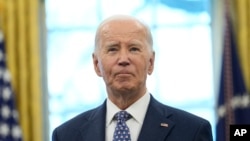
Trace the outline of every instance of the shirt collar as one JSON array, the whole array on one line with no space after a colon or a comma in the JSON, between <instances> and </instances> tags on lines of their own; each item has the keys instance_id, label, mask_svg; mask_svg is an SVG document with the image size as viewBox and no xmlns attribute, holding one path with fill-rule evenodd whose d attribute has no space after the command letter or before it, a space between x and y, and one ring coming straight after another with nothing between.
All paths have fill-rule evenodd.
<instances>
[{"instance_id":1,"label":"shirt collar","mask_svg":"<svg viewBox=\"0 0 250 141\"><path fill-rule=\"evenodd\" d=\"M134 119L140 124L142 124L144 120L146 113L148 105L150 100L150 96L148 91L146 91L146 93L138 100L126 109L127 112L131 114ZM112 121L115 114L121 110L109 99L107 99L107 109L106 122L106 126L108 126ZM138 112L139 111L141 112Z\"/></svg>"}]
</instances>

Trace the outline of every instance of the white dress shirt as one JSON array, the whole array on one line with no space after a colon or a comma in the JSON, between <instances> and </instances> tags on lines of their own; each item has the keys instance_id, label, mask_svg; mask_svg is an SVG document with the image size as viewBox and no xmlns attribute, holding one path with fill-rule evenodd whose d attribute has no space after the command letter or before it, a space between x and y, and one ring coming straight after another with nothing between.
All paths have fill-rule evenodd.
<instances>
[{"instance_id":1,"label":"white dress shirt","mask_svg":"<svg viewBox=\"0 0 250 141\"><path fill-rule=\"evenodd\" d=\"M148 91L147 90L145 95L138 100L125 110L126 111L132 116L132 118L126 121L127 126L129 127L131 138L132 141L137 141L146 113L150 99L150 96ZM117 121L113 120L114 115L118 112L121 111L114 103L112 103L110 99L107 99L107 104L106 123L106 141L111 141L113 140L113 136L116 124Z\"/></svg>"}]
</instances>

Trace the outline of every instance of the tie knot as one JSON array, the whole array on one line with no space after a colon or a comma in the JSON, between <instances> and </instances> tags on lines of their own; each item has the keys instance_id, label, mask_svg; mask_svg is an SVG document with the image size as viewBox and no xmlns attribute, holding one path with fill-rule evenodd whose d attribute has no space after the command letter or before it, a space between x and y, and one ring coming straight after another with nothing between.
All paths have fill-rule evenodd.
<instances>
[{"instance_id":1,"label":"tie knot","mask_svg":"<svg viewBox=\"0 0 250 141\"><path fill-rule=\"evenodd\" d=\"M119 121L119 120L124 121L126 121L132 117L128 112L124 111L120 111L115 114L115 119Z\"/></svg>"}]
</instances>

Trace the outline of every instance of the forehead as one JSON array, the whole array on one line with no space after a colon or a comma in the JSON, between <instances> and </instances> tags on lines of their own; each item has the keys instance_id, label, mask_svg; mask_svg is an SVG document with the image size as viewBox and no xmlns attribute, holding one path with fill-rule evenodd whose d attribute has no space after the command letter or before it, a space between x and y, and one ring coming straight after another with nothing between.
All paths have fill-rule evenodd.
<instances>
[{"instance_id":1,"label":"forehead","mask_svg":"<svg viewBox=\"0 0 250 141\"><path fill-rule=\"evenodd\" d=\"M119 20L114 20L108 21L101 26L100 31L100 36L104 37L117 36L127 36L140 35L144 37L146 36L146 34L145 27L137 21L136 20L126 19L117 19Z\"/></svg>"}]
</instances>

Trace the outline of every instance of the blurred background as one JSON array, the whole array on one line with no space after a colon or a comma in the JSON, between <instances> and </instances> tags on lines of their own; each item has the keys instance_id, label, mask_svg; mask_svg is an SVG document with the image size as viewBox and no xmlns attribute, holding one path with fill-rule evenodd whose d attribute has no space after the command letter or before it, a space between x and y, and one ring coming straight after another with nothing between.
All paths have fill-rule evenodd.
<instances>
[{"instance_id":1,"label":"blurred background","mask_svg":"<svg viewBox=\"0 0 250 141\"><path fill-rule=\"evenodd\" d=\"M90 0L0 0L0 140L13 141L21 140L28 141L51 141L51 135L54 128L78 114L95 107L104 102L106 95L103 80L95 74L92 63L92 54L94 46L94 37L97 26L104 19L115 14L125 14L134 16L145 22L152 30L156 55L155 69L152 75L148 77L147 85L150 93L162 103L185 110L209 120L212 126L214 141L229 141L229 124L250 124L250 101L249 97L250 87L250 39L250 0Z\"/></svg>"}]
</instances>

